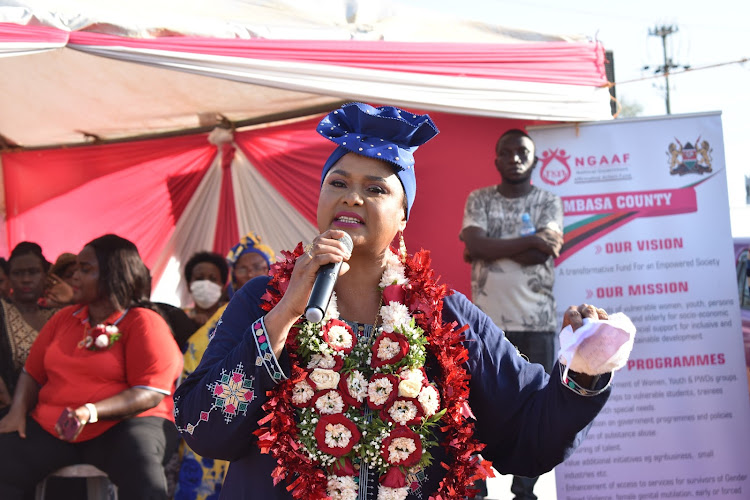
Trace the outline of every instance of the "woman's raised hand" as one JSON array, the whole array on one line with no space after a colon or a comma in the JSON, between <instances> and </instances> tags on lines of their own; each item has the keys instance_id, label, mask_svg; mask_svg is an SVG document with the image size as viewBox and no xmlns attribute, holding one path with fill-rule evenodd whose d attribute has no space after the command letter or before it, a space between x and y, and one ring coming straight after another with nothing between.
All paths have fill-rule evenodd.
<instances>
[{"instance_id":1,"label":"woman's raised hand","mask_svg":"<svg viewBox=\"0 0 750 500\"><path fill-rule=\"evenodd\" d=\"M307 251L297 259L287 291L279 305L288 310L295 319L303 314L318 271L324 265L343 261L340 274L347 273L349 266L347 262L351 254L340 240L346 232L338 230L328 230L314 238Z\"/></svg>"},{"instance_id":2,"label":"woman's raised hand","mask_svg":"<svg viewBox=\"0 0 750 500\"><path fill-rule=\"evenodd\" d=\"M589 318L603 320L608 319L608 315L605 310L589 304L582 304L578 306L570 306L564 314L562 327L563 329L570 324L574 332L583 325L583 318Z\"/></svg>"}]
</instances>

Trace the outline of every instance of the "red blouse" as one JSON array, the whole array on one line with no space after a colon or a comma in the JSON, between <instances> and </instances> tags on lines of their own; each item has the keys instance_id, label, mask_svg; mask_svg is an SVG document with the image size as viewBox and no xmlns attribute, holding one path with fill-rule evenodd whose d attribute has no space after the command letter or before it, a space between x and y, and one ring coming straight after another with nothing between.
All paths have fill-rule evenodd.
<instances>
[{"instance_id":1,"label":"red blouse","mask_svg":"<svg viewBox=\"0 0 750 500\"><path fill-rule=\"evenodd\" d=\"M79 347L79 343L85 336L89 307L77 305L62 309L47 322L32 346L24 368L40 386L38 401L31 415L46 431L55 436L55 424L65 407L76 408L86 403L95 403L133 387L149 388L166 395L157 406L139 414L138 417L157 416L174 422L172 393L182 368L182 355L165 320L155 312L144 308L133 308L116 324L122 336L108 350L94 351ZM77 441L84 441L97 437L116 424L120 420L101 420L85 426ZM119 312L106 319L105 324L112 324L121 316Z\"/></svg>"}]
</instances>

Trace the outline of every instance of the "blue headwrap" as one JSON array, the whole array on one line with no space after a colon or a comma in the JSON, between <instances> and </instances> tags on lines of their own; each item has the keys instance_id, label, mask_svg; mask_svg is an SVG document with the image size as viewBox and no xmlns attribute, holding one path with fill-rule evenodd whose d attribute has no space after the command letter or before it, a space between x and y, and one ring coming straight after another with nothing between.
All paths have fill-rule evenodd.
<instances>
[{"instance_id":1,"label":"blue headwrap","mask_svg":"<svg viewBox=\"0 0 750 500\"><path fill-rule=\"evenodd\" d=\"M428 115L417 115L392 106L375 107L362 103L349 103L330 113L319 122L317 132L338 145L324 165L321 177L321 185L329 170L341 157L350 152L367 157L386 161L393 167L405 191L407 202L407 219L416 194L416 182L413 153L418 147L437 135L439 131Z\"/></svg>"}]
</instances>

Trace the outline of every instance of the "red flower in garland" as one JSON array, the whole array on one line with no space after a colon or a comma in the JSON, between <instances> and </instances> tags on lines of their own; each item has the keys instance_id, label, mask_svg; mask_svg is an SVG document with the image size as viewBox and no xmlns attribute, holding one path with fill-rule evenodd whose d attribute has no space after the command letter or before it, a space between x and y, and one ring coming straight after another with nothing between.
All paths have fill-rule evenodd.
<instances>
[{"instance_id":1,"label":"red flower in garland","mask_svg":"<svg viewBox=\"0 0 750 500\"><path fill-rule=\"evenodd\" d=\"M399 333L393 332L384 332L379 335L371 348L372 350L371 367L376 368L386 365L397 363L407 355L409 348L409 343L405 336Z\"/></svg>"},{"instance_id":2,"label":"red flower in garland","mask_svg":"<svg viewBox=\"0 0 750 500\"><path fill-rule=\"evenodd\" d=\"M330 319L322 329L323 340L333 349L339 351L347 355L351 353L356 343L356 336L350 326L343 321L336 319Z\"/></svg>"},{"instance_id":3,"label":"red flower in garland","mask_svg":"<svg viewBox=\"0 0 750 500\"><path fill-rule=\"evenodd\" d=\"M391 488L402 488L407 486L406 476L399 467L394 466L388 469L387 473L380 477L380 482L383 486Z\"/></svg>"},{"instance_id":4,"label":"red flower in garland","mask_svg":"<svg viewBox=\"0 0 750 500\"><path fill-rule=\"evenodd\" d=\"M337 460L331 469L331 474L338 476L359 476L359 471L355 470L351 460L345 457L343 465Z\"/></svg>"},{"instance_id":5,"label":"red flower in garland","mask_svg":"<svg viewBox=\"0 0 750 500\"><path fill-rule=\"evenodd\" d=\"M420 461L422 454L422 448L420 436L416 433L405 426L398 426L382 441L381 456L388 464L402 466L411 466L416 465Z\"/></svg>"},{"instance_id":6,"label":"red flower in garland","mask_svg":"<svg viewBox=\"0 0 750 500\"><path fill-rule=\"evenodd\" d=\"M339 412L338 414L328 415L321 416L316 426L314 433L319 450L323 452L336 457L340 457L349 453L354 445L359 441L361 435L355 423Z\"/></svg>"}]
</instances>

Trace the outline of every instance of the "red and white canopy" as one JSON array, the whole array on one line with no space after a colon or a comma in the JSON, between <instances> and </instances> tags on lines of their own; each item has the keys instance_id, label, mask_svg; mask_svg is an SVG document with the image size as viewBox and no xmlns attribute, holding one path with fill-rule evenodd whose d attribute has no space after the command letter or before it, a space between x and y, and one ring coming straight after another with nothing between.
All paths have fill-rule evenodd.
<instances>
[{"instance_id":1,"label":"red and white canopy","mask_svg":"<svg viewBox=\"0 0 750 500\"><path fill-rule=\"evenodd\" d=\"M179 279L182 264L194 251L208 249L223 253L248 230L254 230L278 251L317 234L315 215L320 168L333 146L313 132L320 113L350 99L401 106L432 114L442 134L419 150L417 158L418 196L406 234L411 249L429 248L449 285L468 290L468 269L456 258L461 255L457 237L465 196L475 187L497 181L492 162L494 141L503 130L533 121L587 121L611 118L604 66L604 49L597 43L554 41L527 43L426 43L384 40L348 40L294 39L227 39L198 36L128 37L92 31L67 31L56 28L0 23L0 114L0 152L5 190L7 249L24 240L39 241L50 259L63 251L78 251L87 240L112 231L134 240L155 275L157 299L172 301L186 296ZM112 140L214 124L217 114L234 123L264 122L270 117L298 117L247 129L186 135L107 143ZM77 147L27 148L41 145L78 143ZM95 137L101 144L84 144Z\"/></svg>"},{"instance_id":2,"label":"red and white canopy","mask_svg":"<svg viewBox=\"0 0 750 500\"><path fill-rule=\"evenodd\" d=\"M555 42L501 44L475 43L432 43L375 41L231 39L192 37L130 38L91 32L66 32L53 29L0 23L0 52L8 57L0 58L0 106L0 133L7 142L28 146L85 142L89 136L107 139L201 126L201 117L220 115L235 121L324 106L342 101L359 100L471 115L554 121L582 121L610 119L609 96L604 68L604 49L599 43Z\"/></svg>"}]
</instances>

